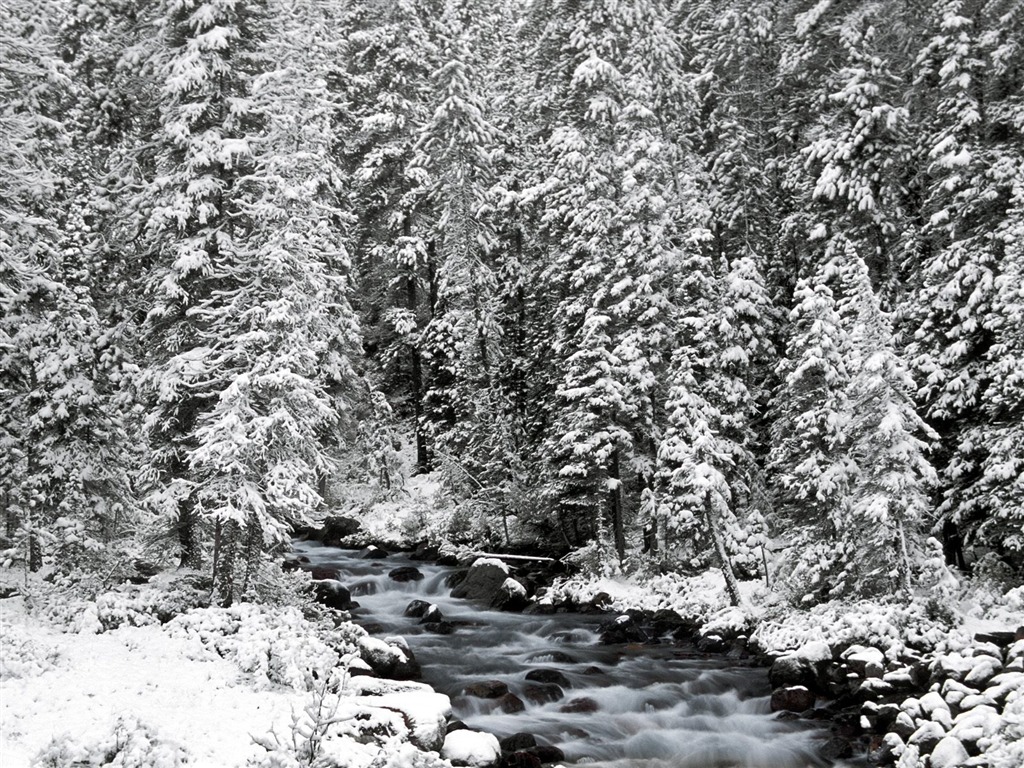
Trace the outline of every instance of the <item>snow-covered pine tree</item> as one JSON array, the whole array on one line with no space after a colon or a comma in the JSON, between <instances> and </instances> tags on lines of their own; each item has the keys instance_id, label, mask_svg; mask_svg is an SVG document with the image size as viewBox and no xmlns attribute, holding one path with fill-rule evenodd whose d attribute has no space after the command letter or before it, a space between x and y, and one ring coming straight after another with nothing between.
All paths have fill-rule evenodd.
<instances>
[{"instance_id":1,"label":"snow-covered pine tree","mask_svg":"<svg viewBox=\"0 0 1024 768\"><path fill-rule=\"evenodd\" d=\"M1005 321L996 306L996 282L1006 267L1008 238L1020 209L1013 204L1024 147L1024 122L1021 118L1022 75L1019 65L1024 14L1018 2L1002 0L984 4L950 0L930 6L926 19L929 38L917 58L914 88L923 127L918 148L921 165L927 170L922 196L922 233L913 305L918 326L910 351L925 414L940 436L935 461L940 473L943 498L939 514L957 523L968 540L977 534L979 543L1001 546L1002 535L986 539L987 520L1002 513L991 492L1002 483L1012 494L1013 474L999 475L1007 467L1000 458L990 458L990 419L999 409L988 410L986 394L1005 371L993 345Z\"/></svg>"},{"instance_id":2,"label":"snow-covered pine tree","mask_svg":"<svg viewBox=\"0 0 1024 768\"><path fill-rule=\"evenodd\" d=\"M127 474L130 468L123 413L114 397L120 361L94 311L75 264L65 264L65 257L75 251L64 246L77 233L61 231L61 204L56 194L65 181L59 171L68 148L64 126L56 117L68 92L57 63L53 31L38 19L36 4L16 3L6 6L0 22L0 461L6 561L21 559L34 571L42 567L46 559L59 570L73 570L111 541L131 510Z\"/></svg>"},{"instance_id":3,"label":"snow-covered pine tree","mask_svg":"<svg viewBox=\"0 0 1024 768\"><path fill-rule=\"evenodd\" d=\"M545 142L535 170L538 176L530 195L538 201L552 259L546 275L557 291L553 361L561 375L546 454L552 468L551 496L559 518L587 540L609 531L610 538L597 544L612 547L622 561L640 495L653 476L659 379L673 335L673 301L683 248L702 232L701 209L682 171L691 162L681 139L690 103L677 40L667 23L667 12L662 3L552 2L532 8L539 104L545 111Z\"/></svg>"},{"instance_id":4,"label":"snow-covered pine tree","mask_svg":"<svg viewBox=\"0 0 1024 768\"><path fill-rule=\"evenodd\" d=\"M847 299L840 311L851 321L850 338L856 368L847 386L846 401L850 410L847 451L858 472L839 526L839 543L845 560L843 573L832 589L837 594L849 591L862 595L911 595L914 562L919 561L931 509L929 494L936 481L936 472L926 457L927 440L936 437L916 412L912 397L916 384L896 351L890 319L881 309L879 299L869 277L867 265L847 247L848 260L842 266Z\"/></svg>"},{"instance_id":5,"label":"snow-covered pine tree","mask_svg":"<svg viewBox=\"0 0 1024 768\"><path fill-rule=\"evenodd\" d=\"M740 605L741 598L727 543L727 530L737 522L734 505L733 483L729 478L735 471L736 445L721 436L716 427L723 422L723 413L699 394L700 387L685 350L674 354L671 384L666 403L666 426L658 450L659 508L657 512L665 537L681 538L689 544L689 553L695 553L694 536L702 534L711 543L717 564L722 572L729 597L733 605Z\"/></svg>"},{"instance_id":6,"label":"snow-covered pine tree","mask_svg":"<svg viewBox=\"0 0 1024 768\"><path fill-rule=\"evenodd\" d=\"M470 12L462 0L449 0L436 27L440 65L433 75L433 94L427 121L419 130L413 163L427 173L423 183L424 208L430 212L430 240L435 243L436 298L432 316L423 334L422 350L431 370L427 419L442 452L463 454L474 439L475 405L480 404L485 414L494 394L493 375L500 362L500 332L496 315L495 240L489 214L488 192L494 180L494 155L497 145L497 132L488 119L477 71L478 60L471 53L470 42L473 31L461 18Z\"/></svg>"},{"instance_id":7,"label":"snow-covered pine tree","mask_svg":"<svg viewBox=\"0 0 1024 768\"><path fill-rule=\"evenodd\" d=\"M856 471L845 451L850 414L847 398L851 374L847 365L852 351L849 336L840 316L826 269L820 269L813 277L801 279L794 294L795 306L790 315L790 337L785 357L779 365L780 382L772 418L772 444L767 467L778 504L775 525L794 553L793 566L786 577L802 597L812 591L827 591L830 575L837 569L835 543L839 534L839 525Z\"/></svg>"},{"instance_id":8,"label":"snow-covered pine tree","mask_svg":"<svg viewBox=\"0 0 1024 768\"><path fill-rule=\"evenodd\" d=\"M143 232L143 254L153 265L146 282L153 305L144 327L149 359L139 385L147 405L146 426L151 445L152 500L177 523L183 565L197 565L212 546L214 586L219 601L228 603L244 594L263 555L284 540L292 523L302 520L320 503L317 485L328 469L325 445L335 444L338 421L358 386L352 363L361 342L349 301L348 266L339 233L345 222L336 205L338 179L332 161L331 128L338 105L322 71L304 56L321 54L330 24L307 17L306 55L296 51L296 18L272 17L263 5L168 0L158 67L163 79L156 176L145 189L138 208L152 210ZM291 58L294 69L272 57Z\"/></svg>"},{"instance_id":9,"label":"snow-covered pine tree","mask_svg":"<svg viewBox=\"0 0 1024 768\"><path fill-rule=\"evenodd\" d=\"M357 215L348 245L362 291L361 313L368 355L380 361L389 394L396 403L398 415L413 418L416 437L416 470L430 471L431 459L423 406L426 388L421 342L422 331L430 320L436 291L435 248L422 212L425 170L412 163L419 129L427 120L432 91L431 75L438 69L438 53L431 22L440 15L440 3L435 0L399 0L395 2L352 4L342 26L347 44L345 86L349 112L339 128L345 172L351 183L348 205Z\"/></svg>"}]
</instances>

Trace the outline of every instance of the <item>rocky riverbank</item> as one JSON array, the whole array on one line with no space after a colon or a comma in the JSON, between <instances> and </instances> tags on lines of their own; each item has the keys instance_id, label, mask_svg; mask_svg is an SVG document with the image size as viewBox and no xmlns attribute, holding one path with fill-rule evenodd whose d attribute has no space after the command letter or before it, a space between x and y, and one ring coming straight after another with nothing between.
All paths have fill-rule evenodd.
<instances>
[{"instance_id":1,"label":"rocky riverbank","mask_svg":"<svg viewBox=\"0 0 1024 768\"><path fill-rule=\"evenodd\" d=\"M601 625L600 642L608 644L673 645L700 653L724 653L737 662L768 667L773 690L771 704L778 717L829 722L833 736L824 750L830 760L865 758L876 764L913 768L983 767L1024 764L1024 729L1021 712L1024 695L1024 627L1014 632L977 633L972 641L953 652L915 651L904 643L883 647L851 642L810 642L785 652L762 646L752 628L706 630L697 619L668 610L629 609L600 592L585 600L553 599L546 591L552 580L564 571L560 563L513 556L511 564L497 557L479 558L471 563L443 557L438 550L422 545L410 554L415 559L439 561L458 568L448 580L454 594L496 609L535 614L574 612L607 614L607 620ZM367 558L383 559L385 552L368 541L358 541L358 522L330 518L320 530L306 532L306 536L329 545L363 543ZM433 605L409 606L422 612L422 622L430 632L449 633L457 630ZM326 602L339 595L342 584L316 587ZM392 578L416 578L406 568Z\"/></svg>"}]
</instances>

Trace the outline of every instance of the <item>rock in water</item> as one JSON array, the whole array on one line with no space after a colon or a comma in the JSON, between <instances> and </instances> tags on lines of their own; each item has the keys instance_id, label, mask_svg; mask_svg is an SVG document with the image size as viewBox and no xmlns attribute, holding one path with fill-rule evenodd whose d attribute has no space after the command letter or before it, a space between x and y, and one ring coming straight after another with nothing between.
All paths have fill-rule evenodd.
<instances>
[{"instance_id":1,"label":"rock in water","mask_svg":"<svg viewBox=\"0 0 1024 768\"><path fill-rule=\"evenodd\" d=\"M317 601L327 607L339 610L348 610L352 605L351 596L349 590L337 580L331 579L325 579L312 582L315 597Z\"/></svg>"},{"instance_id":2,"label":"rock in water","mask_svg":"<svg viewBox=\"0 0 1024 768\"><path fill-rule=\"evenodd\" d=\"M418 568L411 566L403 566L392 570L388 574L391 580L401 583L423 580L424 576Z\"/></svg>"},{"instance_id":3,"label":"rock in water","mask_svg":"<svg viewBox=\"0 0 1024 768\"><path fill-rule=\"evenodd\" d=\"M509 570L507 565L499 560L491 558L478 558L469 569L465 577L452 591L452 597L486 601L490 603L495 600L505 582L509 577Z\"/></svg>"}]
</instances>

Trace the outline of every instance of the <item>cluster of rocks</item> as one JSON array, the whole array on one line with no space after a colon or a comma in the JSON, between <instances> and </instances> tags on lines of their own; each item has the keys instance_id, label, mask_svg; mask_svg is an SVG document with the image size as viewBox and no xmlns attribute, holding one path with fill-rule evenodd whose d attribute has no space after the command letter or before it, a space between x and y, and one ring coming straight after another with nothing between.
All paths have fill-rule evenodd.
<instances>
[{"instance_id":1,"label":"cluster of rocks","mask_svg":"<svg viewBox=\"0 0 1024 768\"><path fill-rule=\"evenodd\" d=\"M559 700L565 696L561 686L569 687L570 683L561 672L551 669L535 669L526 674L526 682L520 690L521 696L511 692L507 683L497 680L489 680L472 683L464 687L461 695L478 699L487 704L490 711L499 711L510 715L525 710L524 698L535 703L546 703ZM553 746L538 744L535 736L521 731L499 741L500 755L496 762L503 768L539 768L542 764L560 762L565 756L561 749ZM466 726L457 721L449 726L450 732ZM562 711L593 711L568 709Z\"/></svg>"},{"instance_id":2,"label":"cluster of rocks","mask_svg":"<svg viewBox=\"0 0 1024 768\"><path fill-rule=\"evenodd\" d=\"M827 751L835 758L851 757L854 752L869 752L875 763L910 768L927 764L931 768L958 768L987 765L983 754L988 740L999 730L1003 709L1011 692L1024 689L1024 627L1016 633L977 634L974 645L960 653L946 654L927 659L910 651L893 660L876 648L857 645L835 650L823 642L809 643L795 652L774 659L768 674L773 688L770 707L784 717L799 717L832 721L834 734Z\"/></svg>"}]
</instances>

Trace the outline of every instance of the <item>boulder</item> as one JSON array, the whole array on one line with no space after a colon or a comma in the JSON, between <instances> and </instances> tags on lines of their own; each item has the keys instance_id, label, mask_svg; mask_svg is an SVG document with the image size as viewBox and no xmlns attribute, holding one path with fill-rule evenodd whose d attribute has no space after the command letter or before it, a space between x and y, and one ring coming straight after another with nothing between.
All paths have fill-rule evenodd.
<instances>
[{"instance_id":1,"label":"boulder","mask_svg":"<svg viewBox=\"0 0 1024 768\"><path fill-rule=\"evenodd\" d=\"M855 646L854 645L844 651L841 658L845 660L852 670L861 676L868 678L881 678L885 670L885 656L879 649L872 647Z\"/></svg>"},{"instance_id":2,"label":"boulder","mask_svg":"<svg viewBox=\"0 0 1024 768\"><path fill-rule=\"evenodd\" d=\"M335 580L340 576L340 572L336 567L317 566L310 569L310 577L314 580Z\"/></svg>"},{"instance_id":3,"label":"boulder","mask_svg":"<svg viewBox=\"0 0 1024 768\"><path fill-rule=\"evenodd\" d=\"M525 710L525 704L519 697L512 693L507 693L495 700L497 704L497 709L507 714L514 714Z\"/></svg>"},{"instance_id":4,"label":"boulder","mask_svg":"<svg viewBox=\"0 0 1024 768\"><path fill-rule=\"evenodd\" d=\"M955 736L946 736L939 741L931 753L929 764L931 768L960 768L970 757L964 745Z\"/></svg>"},{"instance_id":5,"label":"boulder","mask_svg":"<svg viewBox=\"0 0 1024 768\"><path fill-rule=\"evenodd\" d=\"M564 697L564 692L561 687L556 684L550 683L537 683L525 685L522 690L523 697L535 704L544 704L554 702L560 700Z\"/></svg>"},{"instance_id":6,"label":"boulder","mask_svg":"<svg viewBox=\"0 0 1024 768\"><path fill-rule=\"evenodd\" d=\"M496 699L508 693L508 686L503 682L495 680L472 683L463 688L463 695L477 698Z\"/></svg>"},{"instance_id":7,"label":"boulder","mask_svg":"<svg viewBox=\"0 0 1024 768\"><path fill-rule=\"evenodd\" d=\"M599 707L598 703L593 699L589 697L577 697L569 701L558 710L564 713L588 713L597 712Z\"/></svg>"},{"instance_id":8,"label":"boulder","mask_svg":"<svg viewBox=\"0 0 1024 768\"><path fill-rule=\"evenodd\" d=\"M409 554L409 559L417 561L435 561L439 559L440 555L440 551L438 547L424 543L417 546L413 553Z\"/></svg>"},{"instance_id":9,"label":"boulder","mask_svg":"<svg viewBox=\"0 0 1024 768\"><path fill-rule=\"evenodd\" d=\"M455 766L461 766L469 768L490 768L499 764L501 757L501 750L497 738L491 734L465 729L460 729L447 734L441 749L441 757L449 761Z\"/></svg>"},{"instance_id":10,"label":"boulder","mask_svg":"<svg viewBox=\"0 0 1024 768\"><path fill-rule=\"evenodd\" d=\"M501 584L490 602L492 608L505 611L519 611L526 607L529 602L526 588L515 579L508 577Z\"/></svg>"},{"instance_id":11,"label":"boulder","mask_svg":"<svg viewBox=\"0 0 1024 768\"><path fill-rule=\"evenodd\" d=\"M771 694L770 707L772 712L784 711L797 712L803 712L813 707L816 699L815 694L803 686L787 686L775 689Z\"/></svg>"},{"instance_id":12,"label":"boulder","mask_svg":"<svg viewBox=\"0 0 1024 768\"><path fill-rule=\"evenodd\" d=\"M696 628L692 624L685 621L677 612L670 609L660 609L653 614L651 618L651 624L656 634L660 636L670 634L677 637L684 633L693 634Z\"/></svg>"},{"instance_id":13,"label":"boulder","mask_svg":"<svg viewBox=\"0 0 1024 768\"><path fill-rule=\"evenodd\" d=\"M403 613L404 616L412 618L422 618L431 607L433 607L431 603L418 599L410 602L406 607Z\"/></svg>"},{"instance_id":14,"label":"boulder","mask_svg":"<svg viewBox=\"0 0 1024 768\"><path fill-rule=\"evenodd\" d=\"M944 738L946 734L942 726L935 722L929 721L924 721L914 732L907 741L909 745L918 747L921 752L926 753L931 752L938 743Z\"/></svg>"},{"instance_id":15,"label":"boulder","mask_svg":"<svg viewBox=\"0 0 1024 768\"><path fill-rule=\"evenodd\" d=\"M715 654L727 653L731 647L730 641L718 634L712 633L705 635L700 635L697 639L695 644L698 650L704 653Z\"/></svg>"},{"instance_id":16,"label":"boulder","mask_svg":"<svg viewBox=\"0 0 1024 768\"><path fill-rule=\"evenodd\" d=\"M978 688L982 688L1001 671L1003 666L1001 661L995 658L988 656L976 656L972 669L964 676L963 683L968 686Z\"/></svg>"},{"instance_id":17,"label":"boulder","mask_svg":"<svg viewBox=\"0 0 1024 768\"><path fill-rule=\"evenodd\" d=\"M509 570L507 565L499 560L491 558L478 558L467 571L465 577L452 591L452 597L484 601L490 604L494 601L509 576Z\"/></svg>"},{"instance_id":18,"label":"boulder","mask_svg":"<svg viewBox=\"0 0 1024 768\"><path fill-rule=\"evenodd\" d=\"M403 566L391 570L388 575L391 580L401 583L405 583L409 582L422 580L424 577L423 573L417 568L412 566Z\"/></svg>"},{"instance_id":19,"label":"boulder","mask_svg":"<svg viewBox=\"0 0 1024 768\"><path fill-rule=\"evenodd\" d=\"M773 662L769 670L769 680L773 688L778 688L794 686L803 686L809 689L815 687L816 681L816 674L813 665L807 660L793 654L779 657Z\"/></svg>"},{"instance_id":20,"label":"boulder","mask_svg":"<svg viewBox=\"0 0 1024 768\"><path fill-rule=\"evenodd\" d=\"M519 732L500 740L499 744L503 753L507 753L516 752L528 749L537 745L536 739L531 733Z\"/></svg>"},{"instance_id":21,"label":"boulder","mask_svg":"<svg viewBox=\"0 0 1024 768\"><path fill-rule=\"evenodd\" d=\"M878 747L871 755L872 760L877 764L885 766L894 764L902 755L906 748L904 740L898 735L894 733L887 733L882 738Z\"/></svg>"},{"instance_id":22,"label":"boulder","mask_svg":"<svg viewBox=\"0 0 1024 768\"><path fill-rule=\"evenodd\" d=\"M530 670L525 676L527 681L549 684L555 684L563 688L572 687L571 683L565 675L558 670L546 668Z\"/></svg>"},{"instance_id":23,"label":"boulder","mask_svg":"<svg viewBox=\"0 0 1024 768\"><path fill-rule=\"evenodd\" d=\"M360 657L379 677L395 680L407 680L418 677L421 671L420 666L404 639L396 637L389 637L382 640L368 636L359 639Z\"/></svg>"},{"instance_id":24,"label":"boulder","mask_svg":"<svg viewBox=\"0 0 1024 768\"><path fill-rule=\"evenodd\" d=\"M326 516L321 527L315 534L314 538L328 546L338 546L342 540L358 532L362 525L355 519L345 516Z\"/></svg>"},{"instance_id":25,"label":"boulder","mask_svg":"<svg viewBox=\"0 0 1024 768\"><path fill-rule=\"evenodd\" d=\"M433 624L444 622L444 617L439 607L435 605L430 605L422 615L420 623L423 624Z\"/></svg>"},{"instance_id":26,"label":"boulder","mask_svg":"<svg viewBox=\"0 0 1024 768\"><path fill-rule=\"evenodd\" d=\"M599 642L604 645L639 643L645 643L651 639L648 634L633 617L627 614L623 614L601 624L599 628L600 636Z\"/></svg>"},{"instance_id":27,"label":"boulder","mask_svg":"<svg viewBox=\"0 0 1024 768\"><path fill-rule=\"evenodd\" d=\"M315 598L317 602L329 608L340 610L347 610L352 607L351 595L348 589L338 581L333 579L325 579L311 582Z\"/></svg>"},{"instance_id":28,"label":"boulder","mask_svg":"<svg viewBox=\"0 0 1024 768\"><path fill-rule=\"evenodd\" d=\"M447 720L452 711L449 698L424 684L404 681L376 680L364 677L350 679L349 685L358 696L357 701L359 705L399 713L409 731L409 741L421 750L434 751L440 750L446 738Z\"/></svg>"}]
</instances>

